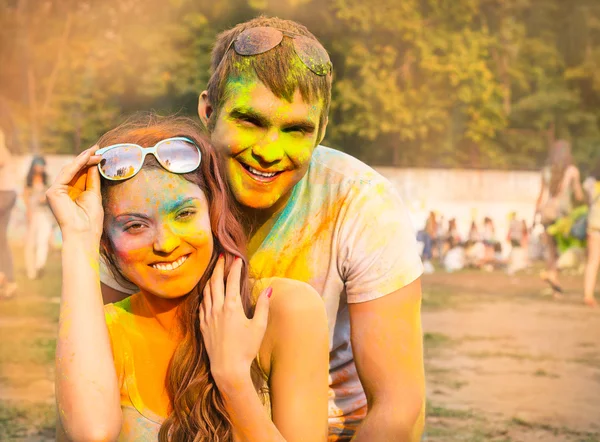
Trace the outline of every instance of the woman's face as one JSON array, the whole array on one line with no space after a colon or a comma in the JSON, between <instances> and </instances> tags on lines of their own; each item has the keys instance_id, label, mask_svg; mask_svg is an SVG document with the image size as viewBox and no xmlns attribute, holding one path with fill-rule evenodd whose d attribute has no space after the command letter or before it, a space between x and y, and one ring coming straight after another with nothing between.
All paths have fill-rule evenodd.
<instances>
[{"instance_id":1,"label":"woman's face","mask_svg":"<svg viewBox=\"0 0 600 442\"><path fill-rule=\"evenodd\" d=\"M143 169L134 177L108 189L104 226L111 253L123 275L145 292L164 298L177 298L188 294L198 283L205 271L213 253L213 240L206 197L201 189L181 176L159 169Z\"/></svg>"},{"instance_id":2,"label":"woman's face","mask_svg":"<svg viewBox=\"0 0 600 442\"><path fill-rule=\"evenodd\" d=\"M37 174L41 174L45 171L45 167L43 164L37 163L35 163L33 168L35 173Z\"/></svg>"}]
</instances>

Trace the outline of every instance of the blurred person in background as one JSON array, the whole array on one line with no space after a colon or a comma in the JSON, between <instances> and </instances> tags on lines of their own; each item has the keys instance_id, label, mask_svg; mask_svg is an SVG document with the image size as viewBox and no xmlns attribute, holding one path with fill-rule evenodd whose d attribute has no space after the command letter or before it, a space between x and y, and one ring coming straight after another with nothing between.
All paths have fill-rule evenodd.
<instances>
[{"instance_id":1,"label":"blurred person in background","mask_svg":"<svg viewBox=\"0 0 600 442\"><path fill-rule=\"evenodd\" d=\"M529 238L530 234L529 229L527 225L527 223L524 219L522 220L521 221L521 229L522 233L521 242L521 247L526 250L530 249L529 248Z\"/></svg>"},{"instance_id":2,"label":"blurred person in background","mask_svg":"<svg viewBox=\"0 0 600 442\"><path fill-rule=\"evenodd\" d=\"M446 236L447 250L462 244L462 239L460 234L458 230L456 219L454 218L449 220L448 226L448 230Z\"/></svg>"},{"instance_id":3,"label":"blurred person in background","mask_svg":"<svg viewBox=\"0 0 600 442\"><path fill-rule=\"evenodd\" d=\"M535 209L535 218L539 214L545 230L546 260L546 269L540 277L551 286L555 299L563 292L558 279L558 271L557 267L558 255L557 243L554 237L548 233L548 228L559 219L569 214L573 207L573 199L582 202L584 198L583 190L581 185L579 169L573 163L570 143L565 140L557 140L551 147L547 163L541 172L541 186Z\"/></svg>"},{"instance_id":4,"label":"blurred person in background","mask_svg":"<svg viewBox=\"0 0 600 442\"><path fill-rule=\"evenodd\" d=\"M493 265L496 260L496 246L498 242L496 237L496 233L495 228L493 221L490 217L484 217L484 223L482 237L485 248L484 256L483 261L483 268L488 271L493 270Z\"/></svg>"},{"instance_id":5,"label":"blurred person in background","mask_svg":"<svg viewBox=\"0 0 600 442\"><path fill-rule=\"evenodd\" d=\"M433 258L433 247L437 234L437 223L435 214L432 210L428 217L424 229L418 232L417 239L423 243L423 248L422 257L425 273L433 273L435 270L431 262Z\"/></svg>"},{"instance_id":6,"label":"blurred person in background","mask_svg":"<svg viewBox=\"0 0 600 442\"><path fill-rule=\"evenodd\" d=\"M473 220L471 224L471 225L468 236L468 240L473 243L477 243L481 240L481 236L478 229L477 224L475 220Z\"/></svg>"},{"instance_id":7,"label":"blurred person in background","mask_svg":"<svg viewBox=\"0 0 600 442\"><path fill-rule=\"evenodd\" d=\"M437 220L435 244L435 254L440 263L442 262L443 258L445 243L446 239L445 220L444 216L441 214Z\"/></svg>"},{"instance_id":8,"label":"blurred person in background","mask_svg":"<svg viewBox=\"0 0 600 442\"><path fill-rule=\"evenodd\" d=\"M589 208L587 228L587 261L584 276L584 303L589 306L596 307L597 305L594 295L600 262L600 157L596 163L595 168L585 182L584 186L589 204Z\"/></svg>"},{"instance_id":9,"label":"blurred person in background","mask_svg":"<svg viewBox=\"0 0 600 442\"><path fill-rule=\"evenodd\" d=\"M466 264L470 267L479 269L481 267L484 257L485 252L485 248L481 240L481 236L475 220L473 220L470 227L468 237L465 246Z\"/></svg>"},{"instance_id":10,"label":"blurred person in background","mask_svg":"<svg viewBox=\"0 0 600 442\"><path fill-rule=\"evenodd\" d=\"M12 254L8 242L7 233L11 212L15 205L17 195L14 186L14 179L11 166L12 154L7 145L5 132L0 127L0 283L2 290L0 293L2 297L10 297L14 295L17 289L17 285L14 276L14 271Z\"/></svg>"},{"instance_id":11,"label":"blurred person in background","mask_svg":"<svg viewBox=\"0 0 600 442\"><path fill-rule=\"evenodd\" d=\"M26 209L27 229L25 245L25 260L27 277L32 280L42 276L48 254L49 244L52 232L53 222L53 217L47 202L46 195L46 191L48 188L48 176L46 170L46 161L44 157L40 156L35 156L32 161L26 178L26 182L23 194Z\"/></svg>"}]
</instances>

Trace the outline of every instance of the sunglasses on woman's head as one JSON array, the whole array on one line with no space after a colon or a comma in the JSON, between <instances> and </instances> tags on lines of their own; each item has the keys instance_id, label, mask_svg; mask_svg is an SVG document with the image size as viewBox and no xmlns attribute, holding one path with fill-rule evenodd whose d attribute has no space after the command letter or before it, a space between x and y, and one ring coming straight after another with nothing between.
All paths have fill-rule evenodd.
<instances>
[{"instance_id":1,"label":"sunglasses on woman's head","mask_svg":"<svg viewBox=\"0 0 600 442\"><path fill-rule=\"evenodd\" d=\"M161 166L170 172L180 174L192 172L201 164L201 153L198 147L192 140L182 137L175 137L162 140L152 147L143 147L139 145L130 143L121 143L102 148L96 151L94 155L101 155L102 159L98 165L99 171L104 178L115 181L124 180L132 177L138 173L142 167L147 154L153 154Z\"/></svg>"},{"instance_id":2,"label":"sunglasses on woman's head","mask_svg":"<svg viewBox=\"0 0 600 442\"><path fill-rule=\"evenodd\" d=\"M324 47L316 40L310 37L281 29L272 27L254 27L241 32L228 46L225 53L233 46L235 51L238 55L247 56L262 54L278 46L283 40L284 36L292 38L294 49L297 55L307 68L317 75L322 76L329 74L332 70L332 65L328 54Z\"/></svg>"}]
</instances>

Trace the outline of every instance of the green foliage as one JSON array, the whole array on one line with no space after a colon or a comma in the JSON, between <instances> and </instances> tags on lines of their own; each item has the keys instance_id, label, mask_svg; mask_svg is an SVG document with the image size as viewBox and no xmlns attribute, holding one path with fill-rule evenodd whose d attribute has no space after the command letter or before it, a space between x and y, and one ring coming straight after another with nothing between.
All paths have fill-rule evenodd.
<instances>
[{"instance_id":1,"label":"green foliage","mask_svg":"<svg viewBox=\"0 0 600 442\"><path fill-rule=\"evenodd\" d=\"M577 160L585 165L600 152L600 3L592 0L455 0L447 3L434 0L378 0L375 4L358 0L226 0L218 2L183 0L108 0L103 2L50 0L41 7L22 0L0 0L0 100L8 104L19 130L21 144L49 152L73 152L81 150L133 111L153 109L162 113L196 114L197 97L208 81L210 53L217 32L262 13L298 20L312 30L329 50L334 64L333 100L326 143L372 163L407 166L521 168L537 168L544 161L549 143L560 137L572 140Z\"/></svg>"}]
</instances>

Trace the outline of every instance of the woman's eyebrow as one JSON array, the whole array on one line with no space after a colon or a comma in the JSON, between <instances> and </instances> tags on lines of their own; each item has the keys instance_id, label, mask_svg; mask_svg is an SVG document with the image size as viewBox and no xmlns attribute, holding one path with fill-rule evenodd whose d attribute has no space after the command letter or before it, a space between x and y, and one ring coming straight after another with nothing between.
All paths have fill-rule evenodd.
<instances>
[{"instance_id":1,"label":"woman's eyebrow","mask_svg":"<svg viewBox=\"0 0 600 442\"><path fill-rule=\"evenodd\" d=\"M115 215L113 219L117 220L124 217L131 218L141 218L147 220L151 218L146 214L138 212L125 212Z\"/></svg>"},{"instance_id":2,"label":"woman's eyebrow","mask_svg":"<svg viewBox=\"0 0 600 442\"><path fill-rule=\"evenodd\" d=\"M170 212L175 210L185 205L198 200L198 198L196 197L187 197L189 198L177 199L176 199L172 201L167 201L163 206L163 210L167 211L165 212Z\"/></svg>"}]
</instances>

